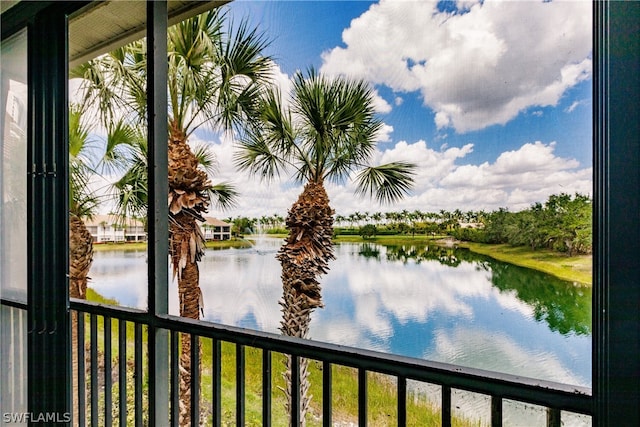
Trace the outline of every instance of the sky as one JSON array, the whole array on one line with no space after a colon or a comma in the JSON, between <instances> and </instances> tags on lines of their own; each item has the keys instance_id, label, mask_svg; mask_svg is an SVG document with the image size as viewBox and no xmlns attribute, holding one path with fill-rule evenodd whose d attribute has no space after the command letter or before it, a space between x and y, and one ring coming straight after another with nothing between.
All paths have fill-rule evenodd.
<instances>
[{"instance_id":1,"label":"sky","mask_svg":"<svg viewBox=\"0 0 640 427\"><path fill-rule=\"evenodd\" d=\"M409 160L417 165L414 188L403 200L387 206L355 195L353 183L341 185L326 184L332 206L339 215L361 212L468 210L522 210L559 192L592 194L592 74L591 3L587 1L413 1L409 0L351 1L271 1L235 0L226 6L233 21L246 18L272 41L265 53L275 58L275 81L286 94L293 73L313 67L330 76L341 75L368 81L374 90L377 115L384 122L372 164ZM287 176L269 183L237 171L233 164L234 143L230 138L201 129L192 135L190 143L209 143L218 160L218 170L212 181L232 183L240 192L236 207L225 211L212 207L209 215L221 218L242 216L253 217L277 214L284 216L303 188Z\"/></svg>"},{"instance_id":2,"label":"sky","mask_svg":"<svg viewBox=\"0 0 640 427\"><path fill-rule=\"evenodd\" d=\"M228 5L232 19L247 18L272 40L266 53L274 57L278 84L287 90L290 77L298 70L305 71L311 66L328 75L343 75L368 81L375 90L377 115L384 123L373 164L402 160L414 162L418 167L413 191L404 199L389 206L355 196L351 182L341 186L326 184L331 204L338 214L416 210L433 213L442 210L495 210L502 207L517 211L546 200L551 193L592 194L591 4L587 1L469 1L447 2L413 1L235 1ZM210 214L223 218L239 216L258 217L277 213L284 216L303 188L285 176L270 184L237 172L233 166L233 141L199 131L194 137L210 143L218 158L219 168L213 182L230 181L241 191L237 206L224 212L212 208Z\"/></svg>"}]
</instances>

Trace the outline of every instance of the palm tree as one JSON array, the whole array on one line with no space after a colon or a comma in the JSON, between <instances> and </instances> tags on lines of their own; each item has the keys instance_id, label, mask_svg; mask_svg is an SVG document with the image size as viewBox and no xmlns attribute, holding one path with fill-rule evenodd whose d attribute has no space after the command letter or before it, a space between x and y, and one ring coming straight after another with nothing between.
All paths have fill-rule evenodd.
<instances>
[{"instance_id":1,"label":"palm tree","mask_svg":"<svg viewBox=\"0 0 640 427\"><path fill-rule=\"evenodd\" d=\"M382 123L374 117L372 92L366 83L341 77L329 79L310 69L307 76L298 71L293 79L293 91L289 108L283 108L281 96L277 89L269 89L261 104L261 127L252 129L240 143L235 159L238 167L264 179L273 179L287 168L293 171L294 178L305 185L298 199L289 210L285 223L290 233L277 255L282 267L283 295L281 302L283 316L280 329L286 335L306 338L308 334L311 313L315 308L323 306L319 278L329 270L328 263L332 258L333 212L324 186L325 180L341 183L347 180L352 172L359 171L355 179L359 194L371 196L382 202L396 201L409 190L412 184L413 165L401 161L375 167L367 166L376 146L375 139ZM302 425L309 402L306 363L300 363ZM286 379L290 385L290 361L287 361ZM288 386L288 410L291 402L290 390Z\"/></svg>"},{"instance_id":2,"label":"palm tree","mask_svg":"<svg viewBox=\"0 0 640 427\"><path fill-rule=\"evenodd\" d=\"M202 213L206 212L213 197L222 206L231 206L237 194L229 184L212 185L197 156L187 142L195 130L205 125L217 131L237 131L254 119L257 105L256 101L264 83L270 78L272 60L261 54L267 43L264 37L242 20L239 26L226 25L226 13L217 9L182 22L168 29L168 93L169 101L168 124L169 237L169 248L174 276L178 281L180 316L198 319L202 308L198 263L204 252L204 238L197 221L203 221ZM111 121L119 107L124 105L131 112L130 123L141 125L146 118L146 61L145 42L138 41L94 60L77 70L87 83L86 97L100 102L104 119ZM180 425L190 425L190 387L191 381L190 338L183 334L180 364Z\"/></svg>"},{"instance_id":3,"label":"palm tree","mask_svg":"<svg viewBox=\"0 0 640 427\"><path fill-rule=\"evenodd\" d=\"M69 216L70 248L69 261L70 297L75 298L85 299L89 270L92 262L93 252L93 240L91 235L84 223L84 219L89 218L94 214L98 204L98 197L90 190L89 183L92 171L88 154L91 148L91 141L89 137L89 129L82 120L82 109L78 106L72 105L69 112Z\"/></svg>"},{"instance_id":4,"label":"palm tree","mask_svg":"<svg viewBox=\"0 0 640 427\"><path fill-rule=\"evenodd\" d=\"M376 225L380 225L380 221L382 220L383 216L383 214L379 212L376 212L371 215L372 220L374 221Z\"/></svg>"},{"instance_id":5,"label":"palm tree","mask_svg":"<svg viewBox=\"0 0 640 427\"><path fill-rule=\"evenodd\" d=\"M89 136L90 130L83 120L83 111L79 105L71 105L69 113L69 258L69 298L86 299L88 275L93 259L93 238L85 224L84 220L91 217L95 212L99 201L94 192L90 189L89 182L93 172L89 156L92 146ZM73 384L74 420L78 419L77 407L78 391L78 354L76 350L78 346L77 313L72 311L72 361L74 376L72 380Z\"/></svg>"}]
</instances>

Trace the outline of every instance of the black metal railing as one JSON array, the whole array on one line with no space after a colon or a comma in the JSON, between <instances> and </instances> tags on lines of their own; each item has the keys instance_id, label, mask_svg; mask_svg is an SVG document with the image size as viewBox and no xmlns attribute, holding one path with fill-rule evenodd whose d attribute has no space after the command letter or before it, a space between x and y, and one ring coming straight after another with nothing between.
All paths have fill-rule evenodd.
<instances>
[{"instance_id":1,"label":"black metal railing","mask_svg":"<svg viewBox=\"0 0 640 427\"><path fill-rule=\"evenodd\" d=\"M256 396L261 400L258 405L263 426L273 425L272 414L275 408L273 397L278 391L274 384L274 358L292 357L292 408L299 408L299 367L302 359L310 361L321 373L322 391L318 394L321 407L317 412L324 426L331 426L334 413L334 391L332 387L338 366L354 370L357 387L357 422L359 426L373 425L373 415L368 407L368 392L370 379L385 375L395 394L395 418L400 427L412 422L408 406L414 382L440 386L440 425L450 426L455 416L451 397L460 390L485 395L490 402L490 426L503 426L503 403L512 401L544 407L547 426L561 426L565 414L574 413L590 416L592 412L591 389L578 387L358 349L170 316L151 316L143 311L74 300L70 303L78 334L76 353L79 359L77 400L80 425L148 425L149 409L159 403L167 408L167 424L178 425L178 391L180 339L184 333L192 340L191 366L202 368L192 370L191 392L192 400L190 411L193 426L199 423L218 426L230 422L240 426L247 423L247 400L249 396L254 407ZM149 383L155 379L146 372L149 348L145 347L148 334L155 330L165 331L168 335L169 402L157 402L149 392ZM247 364L249 352L253 363L261 363L260 387L247 383ZM235 346L235 367L222 369L223 346ZM230 377L235 389L234 396L224 400L223 395L229 395L228 385L223 386L225 376ZM288 421L293 425L300 425L300 411L293 410ZM118 384L117 391L113 386L115 379Z\"/></svg>"}]
</instances>

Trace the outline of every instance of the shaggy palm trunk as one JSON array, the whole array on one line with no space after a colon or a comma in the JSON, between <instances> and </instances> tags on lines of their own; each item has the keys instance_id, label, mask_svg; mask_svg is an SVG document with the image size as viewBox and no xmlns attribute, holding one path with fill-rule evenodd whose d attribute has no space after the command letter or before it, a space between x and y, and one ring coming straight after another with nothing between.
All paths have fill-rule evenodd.
<instances>
[{"instance_id":1,"label":"shaggy palm trunk","mask_svg":"<svg viewBox=\"0 0 640 427\"><path fill-rule=\"evenodd\" d=\"M81 219L78 216L71 214L69 218L69 231L70 235L69 258L70 263L69 268L69 294L70 298L86 299L86 293L88 278L88 274L92 263L93 255L93 238Z\"/></svg>"},{"instance_id":2,"label":"shaggy palm trunk","mask_svg":"<svg viewBox=\"0 0 640 427\"><path fill-rule=\"evenodd\" d=\"M333 232L333 211L329 205L329 200L322 182L308 182L296 203L289 210L286 222L289 233L285 243L276 256L282 267L283 296L279 303L282 307L283 315L280 330L285 335L303 338L308 338L311 311L323 306L321 298L321 288L318 278L329 270L328 262L334 258L331 239ZM300 426L306 425L305 417L310 405L311 398L309 394L308 363L307 359L301 359L300 364ZM286 408L291 415L291 358L286 358L285 363L285 393L287 397Z\"/></svg>"},{"instance_id":3,"label":"shaggy palm trunk","mask_svg":"<svg viewBox=\"0 0 640 427\"><path fill-rule=\"evenodd\" d=\"M93 255L93 238L83 222L78 216L71 214L69 218L69 298L86 299L86 293L88 278L88 274L92 263ZM76 426L79 420L78 403L78 390L79 386L78 377L78 368L79 362L77 349L78 345L77 312L71 312L72 334L72 393L73 419Z\"/></svg>"},{"instance_id":4,"label":"shaggy palm trunk","mask_svg":"<svg viewBox=\"0 0 640 427\"><path fill-rule=\"evenodd\" d=\"M199 319L202 308L202 296L199 284L199 272L197 263L204 253L204 237L196 220L204 221L201 215L208 207L209 202L207 190L210 186L206 173L198 169L198 161L187 144L185 134L174 125L170 126L171 133L168 147L169 191L169 205L170 219L169 223L170 253L174 276L178 278L180 316L195 319ZM181 351L179 363L179 426L191 426L191 416L190 411L192 400L191 391L192 368L200 370L200 366L192 367L191 360L191 337L187 334L181 334Z\"/></svg>"}]
</instances>

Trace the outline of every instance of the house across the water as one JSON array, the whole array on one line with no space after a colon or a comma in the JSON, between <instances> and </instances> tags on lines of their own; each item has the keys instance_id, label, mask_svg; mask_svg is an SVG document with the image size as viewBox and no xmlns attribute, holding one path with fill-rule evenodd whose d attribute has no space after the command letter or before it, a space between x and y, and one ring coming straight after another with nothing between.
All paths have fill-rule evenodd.
<instances>
[{"instance_id":1,"label":"house across the water","mask_svg":"<svg viewBox=\"0 0 640 427\"><path fill-rule=\"evenodd\" d=\"M144 223L137 219L129 218L123 219L115 215L96 215L89 219L85 220L85 224L92 236L95 243L119 242L117 243L129 242L146 241L147 239Z\"/></svg>"},{"instance_id":2,"label":"house across the water","mask_svg":"<svg viewBox=\"0 0 640 427\"><path fill-rule=\"evenodd\" d=\"M217 240L231 240L231 224L225 222L215 218L209 217L205 217L205 222L202 223L201 226L206 241Z\"/></svg>"}]
</instances>

